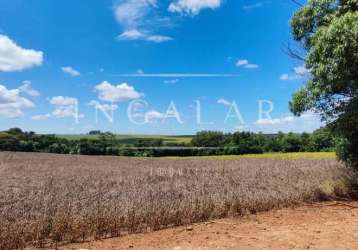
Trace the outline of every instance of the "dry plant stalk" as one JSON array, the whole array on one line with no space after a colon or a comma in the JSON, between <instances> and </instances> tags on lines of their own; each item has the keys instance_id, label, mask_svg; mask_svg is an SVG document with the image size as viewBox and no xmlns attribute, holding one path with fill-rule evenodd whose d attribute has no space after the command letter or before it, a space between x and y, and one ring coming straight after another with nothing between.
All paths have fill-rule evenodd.
<instances>
[{"instance_id":1,"label":"dry plant stalk","mask_svg":"<svg viewBox=\"0 0 358 250\"><path fill-rule=\"evenodd\" d=\"M333 159L312 159L284 160L262 159L218 160L190 159L158 159L111 157L70 156L27 153L0 153L0 249L21 249L31 245L38 248L72 242L80 242L84 240L119 236L123 234L154 230L213 219L246 214L320 199L329 190L337 195L347 193L347 187L354 176L352 171Z\"/></svg>"}]
</instances>

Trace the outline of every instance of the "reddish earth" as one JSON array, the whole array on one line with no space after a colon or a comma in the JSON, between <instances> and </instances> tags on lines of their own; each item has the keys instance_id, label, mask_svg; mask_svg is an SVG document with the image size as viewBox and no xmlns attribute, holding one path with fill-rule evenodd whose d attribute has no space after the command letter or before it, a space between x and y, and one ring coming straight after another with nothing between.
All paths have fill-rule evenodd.
<instances>
[{"instance_id":1,"label":"reddish earth","mask_svg":"<svg viewBox=\"0 0 358 250\"><path fill-rule=\"evenodd\" d=\"M189 227L182 227L154 232L145 234L129 235L124 237L86 243L82 244L66 246L60 249L66 250L89 249L98 249L102 250L111 249L157 249L180 250L195 250L200 249L204 250L221 249L276 249L350 249L354 250L358 249L358 202L353 203L349 203L350 206L340 204L328 203L309 205L292 209L281 209L241 218L217 220L206 223L196 224Z\"/></svg>"}]
</instances>

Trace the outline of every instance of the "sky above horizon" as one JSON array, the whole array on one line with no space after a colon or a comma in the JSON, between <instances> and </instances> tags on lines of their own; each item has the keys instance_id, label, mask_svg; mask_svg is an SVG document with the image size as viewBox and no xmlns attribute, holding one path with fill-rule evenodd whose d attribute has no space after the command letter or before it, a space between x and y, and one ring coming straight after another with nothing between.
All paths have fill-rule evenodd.
<instances>
[{"instance_id":1,"label":"sky above horizon","mask_svg":"<svg viewBox=\"0 0 358 250\"><path fill-rule=\"evenodd\" d=\"M309 75L302 62L290 58L285 51L287 44L292 42L289 21L298 6L290 1L232 0L122 0L59 1L40 0L2 0L0 7L0 130L16 127L41 133L54 133L65 134L86 133L91 130L101 130L124 134L192 134L201 130L219 130L230 132L241 130L267 133L284 132L310 132L322 125L318 117L312 113L307 113L298 118L289 113L288 104L293 93L303 86Z\"/></svg>"}]
</instances>

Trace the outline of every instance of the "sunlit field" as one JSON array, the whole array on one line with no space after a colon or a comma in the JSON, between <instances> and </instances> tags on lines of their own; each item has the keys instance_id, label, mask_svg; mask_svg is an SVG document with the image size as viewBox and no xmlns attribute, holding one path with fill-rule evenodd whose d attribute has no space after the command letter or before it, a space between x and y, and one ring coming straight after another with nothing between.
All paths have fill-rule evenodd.
<instances>
[{"instance_id":1,"label":"sunlit field","mask_svg":"<svg viewBox=\"0 0 358 250\"><path fill-rule=\"evenodd\" d=\"M10 153L2 152L0 156L0 249L19 249L29 246L40 248L47 246L55 247L60 244L120 236L133 233L144 232L231 216L238 216L288 206L295 206L305 202L319 201L331 197L348 196L354 177L353 171L335 159L333 154L327 153L305 154L273 154L261 155L170 159L111 157L62 155L30 153Z\"/></svg>"},{"instance_id":2,"label":"sunlit field","mask_svg":"<svg viewBox=\"0 0 358 250\"><path fill-rule=\"evenodd\" d=\"M121 143L126 144L132 144L137 140L145 140L162 139L164 143L190 143L190 142L193 137L193 136L177 136L155 135L131 135L127 134L129 135L116 135L115 138L119 140ZM59 134L61 135L56 135L60 138L68 139L69 140L92 139L94 140L99 138L99 135L71 134Z\"/></svg>"},{"instance_id":3,"label":"sunlit field","mask_svg":"<svg viewBox=\"0 0 358 250\"><path fill-rule=\"evenodd\" d=\"M211 156L189 157L184 158L187 159L201 159L222 160L229 160L250 159L283 159L281 160L288 159L336 159L336 154L333 152L299 152L295 153L272 153L258 154L236 155ZM180 157L167 157L165 158L174 159L180 159Z\"/></svg>"}]
</instances>

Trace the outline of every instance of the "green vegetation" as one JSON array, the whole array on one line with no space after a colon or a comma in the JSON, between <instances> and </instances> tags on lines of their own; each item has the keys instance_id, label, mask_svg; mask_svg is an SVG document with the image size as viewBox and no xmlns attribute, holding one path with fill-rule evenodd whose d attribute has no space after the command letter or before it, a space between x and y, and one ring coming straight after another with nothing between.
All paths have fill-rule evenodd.
<instances>
[{"instance_id":1,"label":"green vegetation","mask_svg":"<svg viewBox=\"0 0 358 250\"><path fill-rule=\"evenodd\" d=\"M327 128L321 128L311 134L305 133L300 134L296 133L287 133L289 134L280 133L273 135L267 135L259 133L258 134L247 132L238 132L225 134L221 132L211 131L203 131L196 134L193 138L192 145L198 147L217 147L224 148L226 155L257 154L268 152L326 152L333 151L337 142Z\"/></svg>"},{"instance_id":2,"label":"green vegetation","mask_svg":"<svg viewBox=\"0 0 358 250\"><path fill-rule=\"evenodd\" d=\"M304 133L298 134L291 133L287 134L280 133L276 135L272 135L256 134L247 132L226 133L211 131L205 131L197 133L189 142L190 137L186 136L180 137L156 136L129 136L115 135L108 132L104 133L98 132L83 136L81 135L73 136L38 135L33 132L24 132L21 129L15 128L0 133L0 151L40 152L64 154L98 155L139 156L152 157L175 156L198 156L231 155L260 154L274 152L281 152L285 153L294 152L328 152L333 151L336 141L332 136L327 129L320 129L311 134Z\"/></svg>"},{"instance_id":3,"label":"green vegetation","mask_svg":"<svg viewBox=\"0 0 358 250\"><path fill-rule=\"evenodd\" d=\"M305 58L305 64L311 75L305 87L298 91L294 96L290 104L292 112L297 115L301 115L304 111L313 110L321 114L322 118L328 122L330 127L336 136L341 138L337 150L339 157L347 162L354 167L358 169L358 54L358 0L309 0L306 5L295 14L291 22L294 39L301 43L302 47L308 52Z\"/></svg>"},{"instance_id":4,"label":"green vegetation","mask_svg":"<svg viewBox=\"0 0 358 250\"><path fill-rule=\"evenodd\" d=\"M189 144L191 141L193 136L188 135L180 136L175 136L153 135L139 135L135 134L137 135L115 135L116 139L120 141L123 144L131 145L135 145L138 141L143 140L162 139L164 144L166 145L177 144ZM76 140L85 139L94 140L99 139L101 133L103 132L97 131L100 133L93 133L93 131L91 131L87 134L74 134L56 135L57 137L69 140Z\"/></svg>"}]
</instances>

